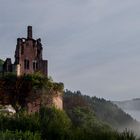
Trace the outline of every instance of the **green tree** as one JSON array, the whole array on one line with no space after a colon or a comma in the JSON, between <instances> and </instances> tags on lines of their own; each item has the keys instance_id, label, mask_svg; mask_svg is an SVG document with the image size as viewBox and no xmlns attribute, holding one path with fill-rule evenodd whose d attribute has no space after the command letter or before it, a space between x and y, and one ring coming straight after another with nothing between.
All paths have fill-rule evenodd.
<instances>
[{"instance_id":1,"label":"green tree","mask_svg":"<svg viewBox=\"0 0 140 140\"><path fill-rule=\"evenodd\" d=\"M68 137L70 131L71 123L70 119L68 117L64 111L61 111L57 109L53 108L46 108L42 107L40 110L40 114L41 128L42 139L45 140L45 139L50 140L54 140L52 139L59 140L66 140Z\"/></svg>"}]
</instances>

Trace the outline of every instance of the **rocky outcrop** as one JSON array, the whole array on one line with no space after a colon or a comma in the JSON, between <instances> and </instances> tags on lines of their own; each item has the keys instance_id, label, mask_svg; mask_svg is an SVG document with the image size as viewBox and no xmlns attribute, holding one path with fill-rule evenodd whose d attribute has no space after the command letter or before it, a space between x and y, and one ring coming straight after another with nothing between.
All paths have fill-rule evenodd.
<instances>
[{"instance_id":1,"label":"rocky outcrop","mask_svg":"<svg viewBox=\"0 0 140 140\"><path fill-rule=\"evenodd\" d=\"M55 107L58 109L63 110L63 100L62 93L58 91L52 91L52 92L48 94L43 93L42 94L39 90L38 93L35 94L39 94L35 98L34 93L31 93L29 97L26 98L26 103L25 105L28 111L28 113L38 112L41 106L52 107L54 106Z\"/></svg>"},{"instance_id":2,"label":"rocky outcrop","mask_svg":"<svg viewBox=\"0 0 140 140\"><path fill-rule=\"evenodd\" d=\"M11 78L10 80L4 79L5 80L0 79L0 104L3 105L11 105L16 109L14 110L18 111L22 108L26 108L28 112L29 113L38 112L41 106L45 106L50 107L54 106L57 108L62 110L63 108L63 101L62 94L64 94L56 89L54 89L50 90L42 88L33 88L32 82L28 80L18 77L18 79L13 79Z\"/></svg>"},{"instance_id":3,"label":"rocky outcrop","mask_svg":"<svg viewBox=\"0 0 140 140\"><path fill-rule=\"evenodd\" d=\"M57 109L58 109L62 110L63 108L63 100L61 94L63 93L59 93L59 91L57 95L53 97L53 103Z\"/></svg>"}]
</instances>

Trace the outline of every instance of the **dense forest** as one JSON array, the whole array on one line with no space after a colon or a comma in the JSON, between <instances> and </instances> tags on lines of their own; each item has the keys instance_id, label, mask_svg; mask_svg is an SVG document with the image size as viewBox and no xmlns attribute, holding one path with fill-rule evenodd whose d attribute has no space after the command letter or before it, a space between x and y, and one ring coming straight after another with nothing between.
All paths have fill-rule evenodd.
<instances>
[{"instance_id":1,"label":"dense forest","mask_svg":"<svg viewBox=\"0 0 140 140\"><path fill-rule=\"evenodd\" d=\"M47 107L42 104L39 112L29 114L25 108L16 109L17 113L11 115L6 113L0 112L0 140L139 140L133 132L129 129L125 129L128 124L139 124L132 117L125 113L115 105L112 102L97 98L98 97L91 97L82 95L80 91L73 92L66 90L63 96L64 106L64 110L59 110L54 107ZM23 79L31 82L30 86L36 90L42 88L47 90L51 88L59 90L62 90L64 84L53 83L51 79L46 79L41 75L29 75L24 77L20 77ZM7 82L12 81L13 83L19 79L12 75L8 75L1 79ZM118 132L117 128L121 127L123 131ZM17 95L21 92L16 93Z\"/></svg>"},{"instance_id":2,"label":"dense forest","mask_svg":"<svg viewBox=\"0 0 140 140\"><path fill-rule=\"evenodd\" d=\"M32 114L31 115L27 114L26 110L22 110L17 113L16 114L11 116L2 114L0 116L0 139L3 140L36 140L88 140L92 140L90 139L97 140L136 140L136 136L131 132L127 130L125 130L122 132L118 132L106 123L97 118L96 113L89 108L89 107L83 99L80 99L84 101L77 100L78 102L74 104L70 107L67 103L67 108L65 103L65 110L61 111L55 108L51 108L41 107L40 111L38 113ZM66 101L65 98L64 96L64 101Z\"/></svg>"},{"instance_id":3,"label":"dense forest","mask_svg":"<svg viewBox=\"0 0 140 140\"><path fill-rule=\"evenodd\" d=\"M3 140L55 140L107 140L136 140L136 139L135 135L127 130L124 130L126 131L120 133L114 130L109 126L99 121L88 109L84 108L75 109L72 114L73 118L69 117L68 116L65 111L61 111L54 108L46 108L42 107L39 113L37 113L30 115L27 114L26 111L22 111L12 116L4 115L1 114L0 119L0 139Z\"/></svg>"},{"instance_id":4,"label":"dense forest","mask_svg":"<svg viewBox=\"0 0 140 140\"><path fill-rule=\"evenodd\" d=\"M114 104L110 101L108 101L102 98L101 99L96 97L91 97L86 95L82 95L80 91L74 92L72 92L68 90L66 90L64 96L64 107L67 113L70 114L71 111L76 108L79 107L83 108L84 107L88 108L95 116L97 118L101 121L104 122L112 127L116 129L120 129L122 130L126 128L132 128L132 126L138 127L139 125L139 123L135 120L128 114L123 111L122 109L118 108L118 106Z\"/></svg>"}]
</instances>

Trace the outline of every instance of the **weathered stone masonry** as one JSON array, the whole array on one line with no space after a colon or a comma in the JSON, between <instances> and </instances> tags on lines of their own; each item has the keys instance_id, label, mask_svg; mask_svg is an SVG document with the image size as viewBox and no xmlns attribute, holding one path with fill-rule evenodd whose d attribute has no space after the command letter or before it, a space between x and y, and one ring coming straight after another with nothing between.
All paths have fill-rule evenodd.
<instances>
[{"instance_id":1,"label":"weathered stone masonry","mask_svg":"<svg viewBox=\"0 0 140 140\"><path fill-rule=\"evenodd\" d=\"M27 29L27 38L19 38L17 39L17 43L15 53L15 61L13 65L10 58L8 58L6 59L4 64L3 67L3 73L11 72L15 72L19 77L19 75L28 74L33 74L34 72L38 72L38 71L42 73L47 76L48 74L48 62L47 60L43 60L42 55L43 48L42 47L41 40L40 38L36 40L32 38L32 26L28 26Z\"/></svg>"}]
</instances>

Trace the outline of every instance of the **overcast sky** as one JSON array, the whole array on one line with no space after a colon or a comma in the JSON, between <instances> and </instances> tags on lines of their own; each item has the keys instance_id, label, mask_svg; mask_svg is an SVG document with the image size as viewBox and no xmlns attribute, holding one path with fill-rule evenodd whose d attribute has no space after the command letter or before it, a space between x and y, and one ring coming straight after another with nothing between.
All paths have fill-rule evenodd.
<instances>
[{"instance_id":1,"label":"overcast sky","mask_svg":"<svg viewBox=\"0 0 140 140\"><path fill-rule=\"evenodd\" d=\"M33 25L34 38L41 38L44 48L43 57L49 61L49 75L52 76L55 81L64 82L66 88L73 90L81 90L82 94L87 94L93 96L102 97L113 100L121 100L135 98L140 98L140 0L0 0L0 57L3 59L10 56L14 61L14 53L16 45L16 39L19 37L26 37L26 29L27 25Z\"/></svg>"}]
</instances>

